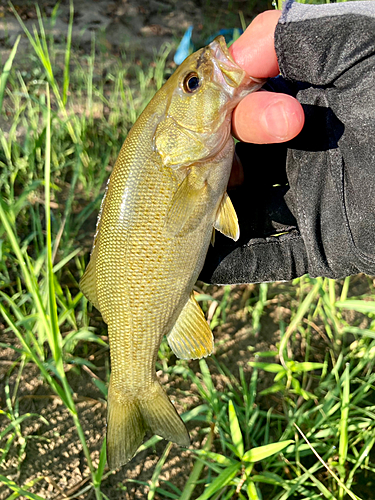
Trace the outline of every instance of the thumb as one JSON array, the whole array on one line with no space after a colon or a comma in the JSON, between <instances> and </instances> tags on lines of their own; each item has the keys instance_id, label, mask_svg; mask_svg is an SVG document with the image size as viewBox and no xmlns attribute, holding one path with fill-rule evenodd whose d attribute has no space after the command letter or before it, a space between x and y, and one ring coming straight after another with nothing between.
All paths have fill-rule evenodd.
<instances>
[{"instance_id":1,"label":"thumb","mask_svg":"<svg viewBox=\"0 0 375 500\"><path fill-rule=\"evenodd\" d=\"M298 101L291 96L284 94L264 91L260 91L246 96L238 105L235 109L232 116L232 130L236 138L244 142L250 142L256 144L265 144L285 142L295 137L302 129L304 122L304 113L302 107Z\"/></svg>"}]
</instances>

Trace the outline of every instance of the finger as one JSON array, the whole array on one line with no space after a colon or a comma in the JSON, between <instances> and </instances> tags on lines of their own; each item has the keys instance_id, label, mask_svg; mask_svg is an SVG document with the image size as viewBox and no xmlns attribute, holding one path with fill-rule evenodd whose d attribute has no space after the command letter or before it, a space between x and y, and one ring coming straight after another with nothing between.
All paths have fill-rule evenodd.
<instances>
[{"instance_id":1,"label":"finger","mask_svg":"<svg viewBox=\"0 0 375 500\"><path fill-rule=\"evenodd\" d=\"M265 78L277 76L279 73L279 69L274 44L274 32L281 13L280 11L272 10L264 12L256 17L243 34L234 42L230 48L232 56L238 65L242 68L251 76L259 78Z\"/></svg>"},{"instance_id":2,"label":"finger","mask_svg":"<svg viewBox=\"0 0 375 500\"><path fill-rule=\"evenodd\" d=\"M304 113L302 107L298 101L289 95L262 91L247 95L238 105L234 111L232 117L232 130L236 138L245 142L251 142L257 144L278 143L287 141L298 135L302 128L304 123Z\"/></svg>"}]
</instances>

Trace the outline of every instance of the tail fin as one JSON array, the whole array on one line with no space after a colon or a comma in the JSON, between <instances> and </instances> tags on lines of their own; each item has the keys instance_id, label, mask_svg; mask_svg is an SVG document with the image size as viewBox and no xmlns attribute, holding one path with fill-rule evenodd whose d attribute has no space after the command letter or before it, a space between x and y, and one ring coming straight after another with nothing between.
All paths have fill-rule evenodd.
<instances>
[{"instance_id":1,"label":"tail fin","mask_svg":"<svg viewBox=\"0 0 375 500\"><path fill-rule=\"evenodd\" d=\"M108 402L107 447L107 458L110 469L115 469L125 464L133 457L143 440L145 433L148 428L154 433L181 446L189 446L190 440L188 432L176 410L163 389L156 380L152 387L141 393L137 392L131 393L118 393L109 389Z\"/></svg>"}]
</instances>

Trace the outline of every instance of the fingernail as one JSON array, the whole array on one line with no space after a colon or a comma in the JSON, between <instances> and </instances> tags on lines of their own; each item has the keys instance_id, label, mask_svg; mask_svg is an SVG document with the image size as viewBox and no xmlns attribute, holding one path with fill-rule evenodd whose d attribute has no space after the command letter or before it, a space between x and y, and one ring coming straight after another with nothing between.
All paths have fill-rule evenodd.
<instances>
[{"instance_id":1,"label":"fingernail","mask_svg":"<svg viewBox=\"0 0 375 500\"><path fill-rule=\"evenodd\" d=\"M289 125L287 115L285 111L285 107L281 101L279 101L269 105L263 112L263 119L267 128L269 134L273 136L276 140L284 141L288 136L289 129Z\"/></svg>"}]
</instances>

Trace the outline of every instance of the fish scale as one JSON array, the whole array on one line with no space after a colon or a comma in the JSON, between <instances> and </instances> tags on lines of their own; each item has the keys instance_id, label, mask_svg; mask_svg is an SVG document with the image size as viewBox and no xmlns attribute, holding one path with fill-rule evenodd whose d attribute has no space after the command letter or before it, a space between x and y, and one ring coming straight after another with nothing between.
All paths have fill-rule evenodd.
<instances>
[{"instance_id":1,"label":"fish scale","mask_svg":"<svg viewBox=\"0 0 375 500\"><path fill-rule=\"evenodd\" d=\"M113 319L109 322L111 343L117 345L114 350L111 344L112 362L113 388L130 385L138 389L143 388L151 383L150 376L151 370L134 370L143 365L148 368L155 362L155 346L159 347L165 328L163 324L167 316L162 312L168 310L166 302L171 300L167 293L157 293L156 286L162 290L170 279L177 278L175 274L165 276L163 282L153 275L158 272L155 263L161 255L166 260L172 261L171 238L163 238L161 230L155 234L151 227L156 221L162 229L162 221L165 216L159 208L164 207L166 212L171 193L154 188L165 183L168 172L156 170L153 162L146 162L142 176L137 172L138 183L143 184L143 175L149 175L150 181L143 193L131 208L140 230L124 234L123 226L119 225L119 234L108 232L102 245L110 247L112 240L117 241L112 250L116 255L115 264L110 260L108 249L100 253L102 242L100 238L99 245L99 254L103 255L102 260L98 262L98 275L103 278L98 280L98 287L103 289L103 312L107 315L108 306L113 310ZM124 274L126 269L125 290L108 294L106 288L106 277L111 272L114 276ZM102 230L118 222L118 213L107 212L105 208L102 217ZM142 186L127 182L127 186L130 193L135 189L139 192ZM117 189L113 200L108 199L111 203L118 203L122 192ZM143 336L134 336L134 331L144 332ZM146 278L142 281L139 280L140 273ZM144 315L146 307L152 310ZM124 325L129 325L128 331L124 330ZM113 269L114 265L118 266L118 271ZM99 289L99 302L102 294ZM108 270L108 262L112 269ZM160 334L155 336L155 330ZM125 169L128 163L124 162Z\"/></svg>"},{"instance_id":2,"label":"fish scale","mask_svg":"<svg viewBox=\"0 0 375 500\"><path fill-rule=\"evenodd\" d=\"M201 309L191 291L203 265L214 228L236 240L239 234L237 217L226 191L234 150L230 127L232 110L242 97L261 86L262 82L249 77L231 59L223 38L219 37L208 46L189 56L153 98L128 134L111 175L98 219L96 234L89 264L80 284L83 293L98 308L108 326L111 360L111 373L108 396L107 457L110 468L115 468L130 460L141 443L147 430L183 446L189 446L189 435L183 423L156 377L155 366L158 350L164 334L176 356L185 359L194 359L209 355L213 349L213 336Z\"/></svg>"}]
</instances>

